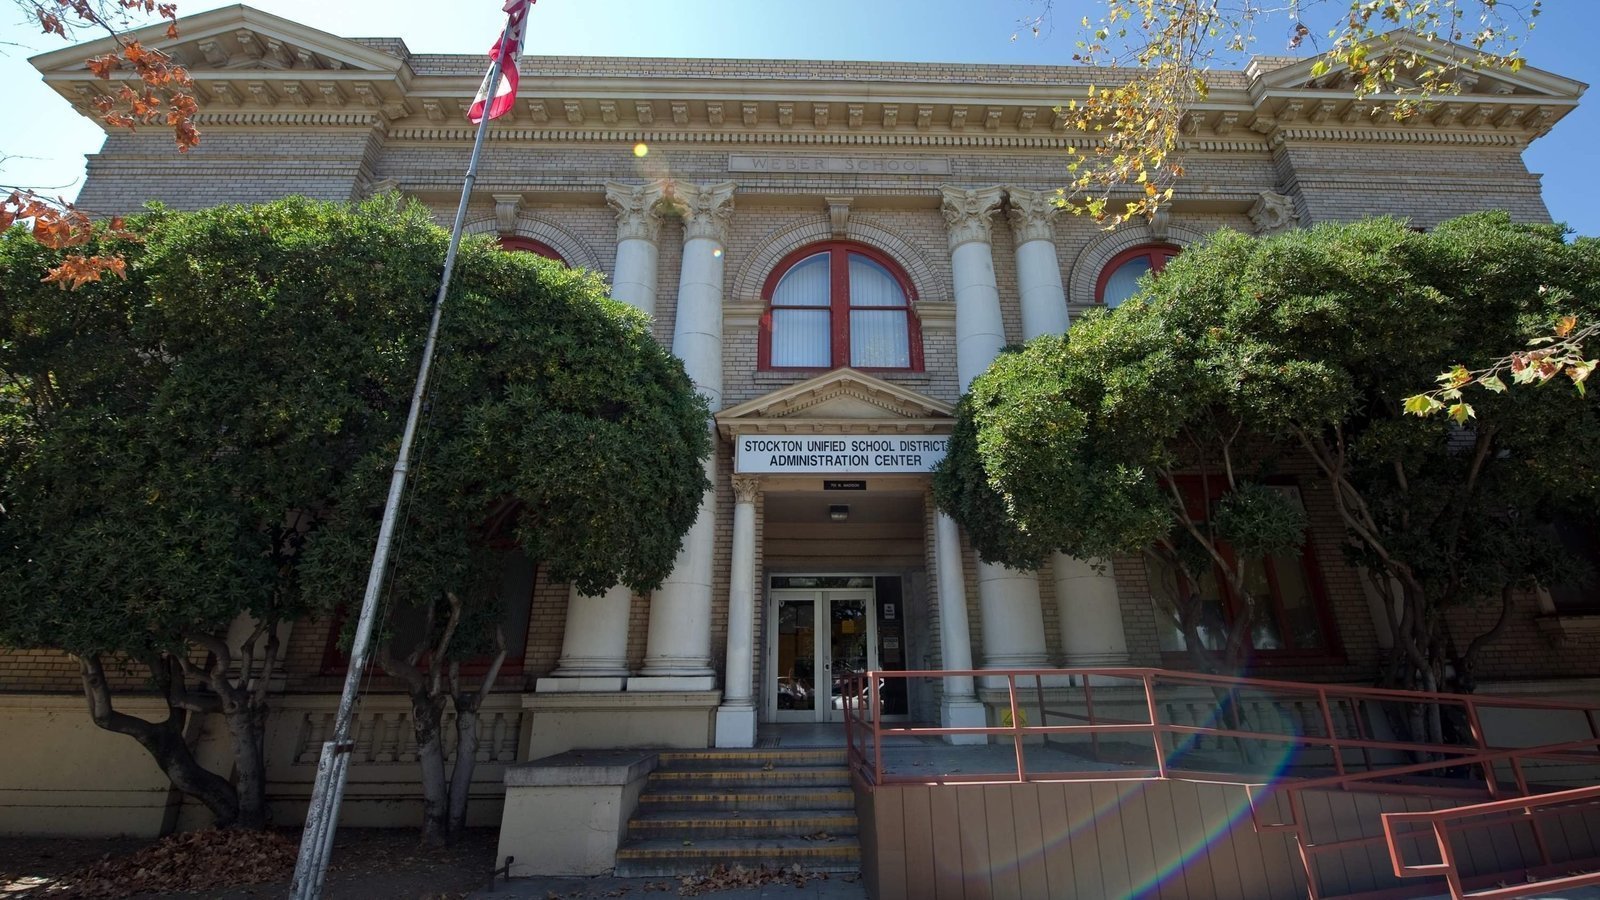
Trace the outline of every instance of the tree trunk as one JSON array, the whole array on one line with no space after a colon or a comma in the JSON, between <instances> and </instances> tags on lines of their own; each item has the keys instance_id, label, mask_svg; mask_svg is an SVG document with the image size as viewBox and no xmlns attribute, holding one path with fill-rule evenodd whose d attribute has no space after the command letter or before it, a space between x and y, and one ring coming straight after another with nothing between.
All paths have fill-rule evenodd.
<instances>
[{"instance_id":1,"label":"tree trunk","mask_svg":"<svg viewBox=\"0 0 1600 900\"><path fill-rule=\"evenodd\" d=\"M266 777L264 751L264 731L265 709L248 702L238 704L228 703L225 707L225 719L230 735L235 761L239 813L238 824L245 828L264 829L269 824L265 796Z\"/></svg>"},{"instance_id":2,"label":"tree trunk","mask_svg":"<svg viewBox=\"0 0 1600 900\"><path fill-rule=\"evenodd\" d=\"M216 828L230 827L238 821L240 809L237 792L227 780L201 766L195 759L182 733L186 712L168 702L168 717L164 722L156 723L116 711L113 706L113 698L98 655L80 657L81 678L92 721L102 729L132 737L147 750L179 791L200 801L212 815Z\"/></svg>"},{"instance_id":3,"label":"tree trunk","mask_svg":"<svg viewBox=\"0 0 1600 900\"><path fill-rule=\"evenodd\" d=\"M452 837L459 836L464 828L472 778L476 762L476 754L480 745L479 726L479 713L475 696L470 696L465 702L458 695L456 705L457 716L456 720L457 742L454 768L452 772L449 799L449 832Z\"/></svg>"},{"instance_id":4,"label":"tree trunk","mask_svg":"<svg viewBox=\"0 0 1600 900\"><path fill-rule=\"evenodd\" d=\"M449 835L449 800L441 726L443 708L441 702L424 690L420 692L412 690L411 698L423 797L422 844L428 847L442 847L447 843Z\"/></svg>"}]
</instances>

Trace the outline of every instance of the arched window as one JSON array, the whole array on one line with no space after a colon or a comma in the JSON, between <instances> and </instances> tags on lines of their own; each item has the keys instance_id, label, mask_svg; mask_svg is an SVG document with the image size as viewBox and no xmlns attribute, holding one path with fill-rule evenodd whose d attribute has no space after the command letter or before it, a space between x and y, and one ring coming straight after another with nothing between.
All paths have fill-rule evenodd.
<instances>
[{"instance_id":1,"label":"arched window","mask_svg":"<svg viewBox=\"0 0 1600 900\"><path fill-rule=\"evenodd\" d=\"M514 252L528 252L562 264L567 265L566 261L561 254L546 244L539 241L521 237L501 237L500 242L502 249Z\"/></svg>"},{"instance_id":2,"label":"arched window","mask_svg":"<svg viewBox=\"0 0 1600 900\"><path fill-rule=\"evenodd\" d=\"M1164 244L1144 244L1126 250L1114 257L1102 270L1097 283L1095 301L1109 308L1118 306L1137 292L1139 279L1148 272L1160 272L1168 261L1180 252L1180 247Z\"/></svg>"},{"instance_id":3,"label":"arched window","mask_svg":"<svg viewBox=\"0 0 1600 900\"><path fill-rule=\"evenodd\" d=\"M759 363L761 369L827 369L849 366L862 369L921 370L923 366L919 326L914 310L915 297L909 281L892 261L874 249L848 242L830 242L808 246L784 258L768 278L762 296L769 306L762 318Z\"/></svg>"}]
</instances>

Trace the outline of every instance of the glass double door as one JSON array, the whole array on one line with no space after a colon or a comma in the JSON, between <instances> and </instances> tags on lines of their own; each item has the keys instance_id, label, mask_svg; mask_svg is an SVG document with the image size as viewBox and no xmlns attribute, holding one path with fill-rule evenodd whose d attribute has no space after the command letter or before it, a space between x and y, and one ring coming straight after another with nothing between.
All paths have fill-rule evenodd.
<instances>
[{"instance_id":1,"label":"glass double door","mask_svg":"<svg viewBox=\"0 0 1600 900\"><path fill-rule=\"evenodd\" d=\"M770 671L776 676L774 720L781 722L816 722L843 721L844 695L854 676L879 667L873 590L866 589L799 590L775 589L771 594L775 644Z\"/></svg>"}]
</instances>

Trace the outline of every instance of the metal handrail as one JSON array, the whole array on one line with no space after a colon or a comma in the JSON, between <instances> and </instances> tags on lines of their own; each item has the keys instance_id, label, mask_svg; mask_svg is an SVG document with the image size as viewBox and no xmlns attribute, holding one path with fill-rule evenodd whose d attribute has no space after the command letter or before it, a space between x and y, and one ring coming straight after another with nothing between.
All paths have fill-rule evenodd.
<instances>
[{"instance_id":1,"label":"metal handrail","mask_svg":"<svg viewBox=\"0 0 1600 900\"><path fill-rule=\"evenodd\" d=\"M1600 704L1504 696L1448 694L1201 674L1137 667L1056 669L870 671L854 678L843 703L850 768L867 790L888 783L1179 780L1240 785L1246 792L1257 831L1292 831L1299 843L1311 898L1319 897L1316 861L1327 852L1384 841L1382 836L1313 843L1309 833L1300 792L1312 789L1471 796L1499 800L1513 786L1502 784L1496 764L1508 764L1516 796L1505 803L1537 808L1522 763L1536 760L1600 765ZM959 727L884 725L878 689L886 678L977 678L1003 682L1010 725ZM883 761L884 739L977 735L1010 738L1016 761L1015 775L899 775L886 772ZM1334 775L1310 778L1203 770L1175 766L1168 757L1167 744L1195 738L1235 741L1243 749L1251 741L1329 751ZM1068 734L1088 735L1098 756L1101 735L1144 735L1152 743L1155 767L1111 771L1029 772L1023 747L1026 738ZM1467 743L1443 744L1382 740L1369 736L1363 724L1362 704L1436 704L1455 708L1465 720ZM1546 710L1582 713L1591 738L1533 747L1491 746L1483 731L1482 711L1492 709ZM1157 687L1197 688L1220 692L1214 707L1224 724L1184 725L1163 721ZM1278 704L1316 703L1313 712L1324 734L1251 730L1241 704L1262 701ZM1142 695L1145 722L1097 716L1094 696L1097 680L1102 693L1118 680ZM1397 783L1379 780L1463 767L1479 769L1482 786ZM1072 718L1084 724L1024 726L1018 680L1030 681L1042 717ZM1287 822L1261 822L1257 813L1261 798L1278 793L1287 795L1290 814ZM1081 692L1084 713L1047 709L1046 695ZM1419 763L1375 763L1371 751L1392 751L1434 757ZM1518 821L1528 821L1544 867L1551 863L1537 813L1530 812ZM1348 707L1356 737L1339 736L1334 717L1334 707ZM1345 753L1360 753L1362 770L1347 771ZM1444 874L1444 870L1420 869L1414 874ZM1241 696L1245 692L1260 692L1261 698ZM1131 695L1123 703L1138 704Z\"/></svg>"},{"instance_id":2,"label":"metal handrail","mask_svg":"<svg viewBox=\"0 0 1600 900\"><path fill-rule=\"evenodd\" d=\"M1557 814L1572 803L1591 802L1600 803L1600 784L1588 787L1432 811L1390 812L1381 814L1384 834L1395 876L1402 878L1443 875L1455 900L1466 898L1505 898L1523 896L1532 888L1542 891L1600 884L1600 871L1570 874L1531 883L1500 886L1471 892L1466 891L1451 841L1451 821L1492 816L1501 812L1522 813L1473 823L1464 827L1470 828L1537 820L1536 816ZM1404 861L1398 838L1416 838L1416 831L1397 833L1397 825L1429 825L1440 856L1440 863L1409 864ZM1547 854L1544 859L1545 867L1550 865ZM1542 836L1539 847L1543 851Z\"/></svg>"}]
</instances>

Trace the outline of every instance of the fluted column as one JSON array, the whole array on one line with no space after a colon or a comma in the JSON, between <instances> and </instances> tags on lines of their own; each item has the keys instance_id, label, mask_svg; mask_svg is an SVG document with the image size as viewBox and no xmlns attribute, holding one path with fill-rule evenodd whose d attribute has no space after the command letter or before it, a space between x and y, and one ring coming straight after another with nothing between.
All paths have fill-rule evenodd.
<instances>
[{"instance_id":1,"label":"fluted column","mask_svg":"<svg viewBox=\"0 0 1600 900\"><path fill-rule=\"evenodd\" d=\"M684 241L672 348L697 390L707 398L712 413L720 409L722 394L722 307L723 255L726 227L733 211L733 182L712 185L668 184L664 201L679 211L684 221ZM706 492L697 519L685 537L672 573L652 596L645 661L639 676L629 680L628 690L642 691L712 690L715 686L710 657L710 638L715 521L715 487ZM717 464L715 454L704 463L710 485L717 484Z\"/></svg>"},{"instance_id":2,"label":"fluted column","mask_svg":"<svg viewBox=\"0 0 1600 900\"><path fill-rule=\"evenodd\" d=\"M655 315L659 250L658 240L660 228L659 205L663 196L663 185L659 182L636 185L609 181L606 185L606 201L615 212L618 226L616 259L612 279L612 297L651 316Z\"/></svg>"},{"instance_id":3,"label":"fluted column","mask_svg":"<svg viewBox=\"0 0 1600 900\"><path fill-rule=\"evenodd\" d=\"M715 746L722 747L751 747L755 745L757 716L753 693L755 636L755 506L760 490L760 481L754 476L736 475L731 478L735 501L732 534L725 672L722 704L717 711Z\"/></svg>"},{"instance_id":4,"label":"fluted column","mask_svg":"<svg viewBox=\"0 0 1600 900\"><path fill-rule=\"evenodd\" d=\"M1057 552L1052 558L1062 647L1066 666L1098 667L1126 665L1129 660L1117 586L1108 560L1081 560ZM1042 335L1065 333L1070 322L1054 239L1054 221L1059 211L1052 192L1008 189L1008 215L1017 244L1016 256L1024 338L1030 341Z\"/></svg>"},{"instance_id":5,"label":"fluted column","mask_svg":"<svg viewBox=\"0 0 1600 900\"><path fill-rule=\"evenodd\" d=\"M1005 343L991 244L992 218L1003 194L999 187L974 190L944 186L942 209L947 222L955 288L958 380L964 391L990 365ZM978 571L979 604L983 627L983 668L1040 668L1049 666L1037 574L980 561Z\"/></svg>"}]
</instances>

